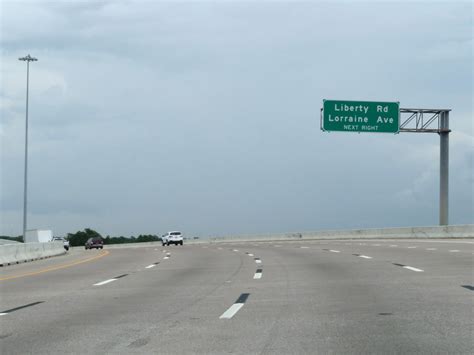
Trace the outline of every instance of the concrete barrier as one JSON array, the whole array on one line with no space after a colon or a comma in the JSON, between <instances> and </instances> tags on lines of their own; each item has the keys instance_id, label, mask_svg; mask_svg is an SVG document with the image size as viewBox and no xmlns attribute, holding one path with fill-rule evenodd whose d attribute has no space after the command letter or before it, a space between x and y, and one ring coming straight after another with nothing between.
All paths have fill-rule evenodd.
<instances>
[{"instance_id":1,"label":"concrete barrier","mask_svg":"<svg viewBox=\"0 0 474 355\"><path fill-rule=\"evenodd\" d=\"M395 228L383 228L369 229L347 230L330 230L310 232L300 232L280 234L252 235L211 237L208 241L213 242L238 241L261 241L280 240L325 239L395 239L411 239L468 238L474 238L474 225L452 225L450 226L407 227Z\"/></svg>"},{"instance_id":2,"label":"concrete barrier","mask_svg":"<svg viewBox=\"0 0 474 355\"><path fill-rule=\"evenodd\" d=\"M0 245L0 265L2 266L24 262L65 254L66 252L62 242L48 242L46 243L20 243Z\"/></svg>"}]
</instances>

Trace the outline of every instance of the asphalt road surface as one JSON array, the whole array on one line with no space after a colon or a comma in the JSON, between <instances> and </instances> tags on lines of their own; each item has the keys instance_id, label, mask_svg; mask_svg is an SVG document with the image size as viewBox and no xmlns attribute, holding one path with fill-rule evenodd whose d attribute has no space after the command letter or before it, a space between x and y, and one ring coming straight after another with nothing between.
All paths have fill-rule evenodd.
<instances>
[{"instance_id":1,"label":"asphalt road surface","mask_svg":"<svg viewBox=\"0 0 474 355\"><path fill-rule=\"evenodd\" d=\"M0 268L0 353L5 354L193 354L432 354L472 354L474 347L474 240L414 240L370 240L366 241L315 241L226 243L177 246L90 250L73 250L67 255L44 260Z\"/></svg>"}]
</instances>

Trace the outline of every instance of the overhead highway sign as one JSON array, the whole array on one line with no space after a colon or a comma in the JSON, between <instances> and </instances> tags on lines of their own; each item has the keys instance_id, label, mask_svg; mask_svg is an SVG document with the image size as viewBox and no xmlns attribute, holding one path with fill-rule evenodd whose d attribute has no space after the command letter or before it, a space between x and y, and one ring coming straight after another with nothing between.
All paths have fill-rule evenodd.
<instances>
[{"instance_id":1,"label":"overhead highway sign","mask_svg":"<svg viewBox=\"0 0 474 355\"><path fill-rule=\"evenodd\" d=\"M399 133L399 119L400 111L399 102L384 102L356 101L324 100L322 114L322 130L327 131L363 132Z\"/></svg>"}]
</instances>

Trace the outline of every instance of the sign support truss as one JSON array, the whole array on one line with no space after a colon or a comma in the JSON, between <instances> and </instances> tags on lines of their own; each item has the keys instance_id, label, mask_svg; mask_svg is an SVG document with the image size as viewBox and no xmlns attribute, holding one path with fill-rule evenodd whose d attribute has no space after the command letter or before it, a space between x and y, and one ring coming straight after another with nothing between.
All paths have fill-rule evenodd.
<instances>
[{"instance_id":1,"label":"sign support truss","mask_svg":"<svg viewBox=\"0 0 474 355\"><path fill-rule=\"evenodd\" d=\"M445 127L441 124L443 115L449 115L450 109L422 109L404 108L400 108L400 125L399 132L426 133L450 133L449 126Z\"/></svg>"}]
</instances>

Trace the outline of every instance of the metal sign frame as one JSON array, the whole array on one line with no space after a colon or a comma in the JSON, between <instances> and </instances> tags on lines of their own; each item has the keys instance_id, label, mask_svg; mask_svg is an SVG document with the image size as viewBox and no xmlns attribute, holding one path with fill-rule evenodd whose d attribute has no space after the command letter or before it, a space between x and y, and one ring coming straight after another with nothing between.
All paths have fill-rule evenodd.
<instances>
[{"instance_id":1,"label":"metal sign frame","mask_svg":"<svg viewBox=\"0 0 474 355\"><path fill-rule=\"evenodd\" d=\"M434 109L412 108L399 108L399 132L392 134L403 133L437 133L440 137L440 162L439 217L439 225L449 225L449 134L451 131L449 127L449 114L452 109ZM323 132L323 108L320 109L320 128ZM362 132L351 132L360 134ZM403 120L402 116L406 117ZM329 133L332 131L325 131Z\"/></svg>"}]
</instances>

